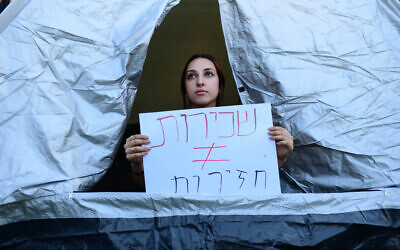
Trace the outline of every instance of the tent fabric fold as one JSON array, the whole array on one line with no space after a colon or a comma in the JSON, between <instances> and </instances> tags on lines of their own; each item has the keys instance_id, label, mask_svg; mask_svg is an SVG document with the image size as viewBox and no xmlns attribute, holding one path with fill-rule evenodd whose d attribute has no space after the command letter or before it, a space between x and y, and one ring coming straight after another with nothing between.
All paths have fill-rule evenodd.
<instances>
[{"instance_id":1,"label":"tent fabric fold","mask_svg":"<svg viewBox=\"0 0 400 250\"><path fill-rule=\"evenodd\" d=\"M395 249L400 246L398 230L400 226L400 193L398 188L375 191L321 194L284 194L271 196L259 195L238 196L190 195L155 195L135 193L81 193L61 194L8 204L0 210L0 248L51 248L55 246L73 247L77 245L92 248L157 248L161 246L168 248L214 249L219 248L257 248L274 247L278 248L311 247L329 249L366 247L364 248Z\"/></svg>"},{"instance_id":2,"label":"tent fabric fold","mask_svg":"<svg viewBox=\"0 0 400 250\"><path fill-rule=\"evenodd\" d=\"M146 56L147 48L154 30L172 7L180 2L176 0L148 1L128 1L124 0L91 2L73 1L39 1L29 2L3 30L0 37L0 146L0 165L3 171L0 180L0 204L63 192L85 190L101 177L110 165L129 116Z\"/></svg>"},{"instance_id":3,"label":"tent fabric fold","mask_svg":"<svg viewBox=\"0 0 400 250\"><path fill-rule=\"evenodd\" d=\"M362 3L358 1L335 2L329 1L274 1L219 0L222 26L230 62L242 102L247 103L271 102L276 123L288 129L294 137L295 150L282 172L282 182L291 183L282 188L283 192L334 192L371 189L396 186L400 186L400 170L398 166L400 159L400 100L399 96L400 82L400 70L398 66L400 61L400 32L398 28L400 21L400 1L381 1L369 0Z\"/></svg>"}]
</instances>

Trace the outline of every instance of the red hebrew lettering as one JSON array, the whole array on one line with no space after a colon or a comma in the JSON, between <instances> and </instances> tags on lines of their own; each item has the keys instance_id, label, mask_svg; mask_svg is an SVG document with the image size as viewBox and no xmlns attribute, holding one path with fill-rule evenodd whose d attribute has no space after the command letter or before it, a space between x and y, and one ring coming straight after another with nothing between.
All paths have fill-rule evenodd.
<instances>
[{"instance_id":1,"label":"red hebrew lettering","mask_svg":"<svg viewBox=\"0 0 400 250\"><path fill-rule=\"evenodd\" d=\"M233 137L235 132L234 125L234 112L217 112L220 114L231 114L232 116L232 135L226 136L218 136L221 137L225 138L229 137Z\"/></svg>"},{"instance_id":2,"label":"red hebrew lettering","mask_svg":"<svg viewBox=\"0 0 400 250\"><path fill-rule=\"evenodd\" d=\"M163 142L161 144L154 146L149 147L151 148L160 147L164 145L165 143L165 137L164 128L162 122L163 119L172 118L174 118L176 123L177 133L177 141L179 141L179 133L177 119L176 120L175 116L165 116L167 117L163 117L156 119L160 121L161 128L162 130L163 138Z\"/></svg>"},{"instance_id":3,"label":"red hebrew lettering","mask_svg":"<svg viewBox=\"0 0 400 250\"><path fill-rule=\"evenodd\" d=\"M238 132L238 136L248 136L252 134L256 131L257 125L256 113L256 109L254 107L254 128L250 133L246 134L240 134L240 124L244 123L248 121L247 111L245 111L246 116L246 120L244 122L240 122L239 113L239 111L237 111L237 122Z\"/></svg>"},{"instance_id":4,"label":"red hebrew lettering","mask_svg":"<svg viewBox=\"0 0 400 250\"><path fill-rule=\"evenodd\" d=\"M214 147L215 143L213 143L211 147L196 147L193 149L209 149L207 156L205 160L194 160L191 162L201 162L201 161L203 162L202 169L203 169L206 162L209 161L229 161L229 159L216 160L212 160L208 159L213 148L214 149L219 148L223 148L227 146L218 146Z\"/></svg>"},{"instance_id":5,"label":"red hebrew lettering","mask_svg":"<svg viewBox=\"0 0 400 250\"><path fill-rule=\"evenodd\" d=\"M215 114L215 121L217 121L217 112L210 112L210 114Z\"/></svg>"},{"instance_id":6,"label":"red hebrew lettering","mask_svg":"<svg viewBox=\"0 0 400 250\"><path fill-rule=\"evenodd\" d=\"M185 120L186 130L186 144L188 141L188 130L187 115L185 114L181 114L182 118L183 116Z\"/></svg>"},{"instance_id":7,"label":"red hebrew lettering","mask_svg":"<svg viewBox=\"0 0 400 250\"><path fill-rule=\"evenodd\" d=\"M206 132L206 139L208 136L208 123L206 114L202 112L203 113L190 114L189 116L204 115L205 120L205 124L206 130L205 128Z\"/></svg>"}]
</instances>

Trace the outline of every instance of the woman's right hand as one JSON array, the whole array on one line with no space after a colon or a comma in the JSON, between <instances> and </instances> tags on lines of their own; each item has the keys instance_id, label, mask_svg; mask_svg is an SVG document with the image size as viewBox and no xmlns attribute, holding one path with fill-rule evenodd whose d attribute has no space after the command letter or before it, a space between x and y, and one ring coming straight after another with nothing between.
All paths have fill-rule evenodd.
<instances>
[{"instance_id":1,"label":"woman's right hand","mask_svg":"<svg viewBox=\"0 0 400 250\"><path fill-rule=\"evenodd\" d=\"M147 154L150 149L149 147L144 147L141 145L146 145L150 143L149 137L145 135L137 134L129 137L126 141L125 145L124 145L126 157L127 159L131 164L132 168L136 168L138 170L143 170L143 156Z\"/></svg>"}]
</instances>

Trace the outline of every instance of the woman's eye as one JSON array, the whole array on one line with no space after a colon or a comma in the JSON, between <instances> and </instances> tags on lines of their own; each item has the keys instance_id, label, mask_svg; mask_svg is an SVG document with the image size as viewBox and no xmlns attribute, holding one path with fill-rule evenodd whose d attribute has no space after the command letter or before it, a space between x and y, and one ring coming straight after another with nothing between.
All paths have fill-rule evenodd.
<instances>
[{"instance_id":1,"label":"woman's eye","mask_svg":"<svg viewBox=\"0 0 400 250\"><path fill-rule=\"evenodd\" d=\"M194 74L188 74L187 77L187 79L192 79L196 78L196 75Z\"/></svg>"},{"instance_id":2,"label":"woman's eye","mask_svg":"<svg viewBox=\"0 0 400 250\"><path fill-rule=\"evenodd\" d=\"M210 71L209 71L205 73L205 76L209 77L214 76L214 73Z\"/></svg>"}]
</instances>

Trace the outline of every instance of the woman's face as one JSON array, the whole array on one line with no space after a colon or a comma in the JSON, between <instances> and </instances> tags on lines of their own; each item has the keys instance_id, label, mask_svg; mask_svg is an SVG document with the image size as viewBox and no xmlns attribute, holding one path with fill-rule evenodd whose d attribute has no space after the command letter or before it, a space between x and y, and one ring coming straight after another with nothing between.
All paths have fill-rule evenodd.
<instances>
[{"instance_id":1,"label":"woman's face","mask_svg":"<svg viewBox=\"0 0 400 250\"><path fill-rule=\"evenodd\" d=\"M186 72L186 79L185 81L186 93L190 102L192 107L195 108L216 107L217 99L219 91L219 78L215 67L213 63L209 60L205 58L198 58L189 63Z\"/></svg>"}]
</instances>

